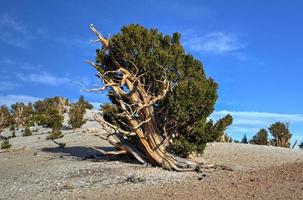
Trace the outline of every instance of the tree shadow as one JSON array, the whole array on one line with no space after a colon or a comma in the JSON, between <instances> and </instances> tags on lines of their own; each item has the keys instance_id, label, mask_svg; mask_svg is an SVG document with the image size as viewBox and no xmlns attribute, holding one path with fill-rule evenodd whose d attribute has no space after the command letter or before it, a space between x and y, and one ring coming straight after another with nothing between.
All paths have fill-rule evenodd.
<instances>
[{"instance_id":1,"label":"tree shadow","mask_svg":"<svg viewBox=\"0 0 303 200\"><path fill-rule=\"evenodd\" d=\"M75 158L79 160L89 160L93 162L98 162L115 161L119 161L132 164L139 164L139 162L130 155L126 154L127 155L113 155L111 156L105 155L96 150L92 148L79 146L74 146L70 147L66 147L62 148L58 147L42 148L41 150L45 152L61 154L59 155L64 156L69 156ZM96 148L105 151L114 151L117 150L113 147L94 147Z\"/></svg>"}]
</instances>

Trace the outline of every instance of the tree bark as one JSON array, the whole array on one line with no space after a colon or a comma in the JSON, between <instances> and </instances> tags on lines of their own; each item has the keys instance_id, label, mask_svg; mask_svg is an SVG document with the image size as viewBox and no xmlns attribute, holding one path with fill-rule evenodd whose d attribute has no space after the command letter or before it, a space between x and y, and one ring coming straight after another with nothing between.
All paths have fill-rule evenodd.
<instances>
[{"instance_id":1,"label":"tree bark","mask_svg":"<svg viewBox=\"0 0 303 200\"><path fill-rule=\"evenodd\" d=\"M108 71L98 75L104 84L104 86L100 88L89 90L92 91L101 91L110 88L113 90L119 101L118 107L124 112L118 114L123 118L124 123L128 126L131 131L127 131L105 121L96 114L95 119L103 126L107 133L107 135L97 135L107 141L121 151L125 151L131 154L141 163L152 163L167 170L184 171L195 170L200 171L201 164L184 159L173 155L167 151L162 137L163 133L159 128L155 116L153 106L159 101L164 98L170 88L170 85L166 78L160 81L163 85L162 91L160 91L158 95L150 94L141 80L144 74L132 73L122 66L119 65L117 70L112 71ZM104 48L108 48L109 40L105 39L91 24L90 29L97 35L98 39L102 44ZM129 141L128 136L133 136L138 137L139 145L135 145ZM113 76L108 75L113 75L118 74L123 77L119 80L112 78ZM97 63L89 62L92 66L97 67ZM128 88L128 90L123 90L124 86Z\"/></svg>"}]
</instances>

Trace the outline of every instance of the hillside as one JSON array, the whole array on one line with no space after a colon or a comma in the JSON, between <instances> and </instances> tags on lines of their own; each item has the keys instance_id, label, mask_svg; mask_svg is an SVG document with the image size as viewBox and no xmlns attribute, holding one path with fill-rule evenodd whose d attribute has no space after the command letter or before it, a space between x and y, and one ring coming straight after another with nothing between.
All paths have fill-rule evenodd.
<instances>
[{"instance_id":1,"label":"hillside","mask_svg":"<svg viewBox=\"0 0 303 200\"><path fill-rule=\"evenodd\" d=\"M200 195L207 197L225 198L227 190L229 198L236 197L239 192L247 198L251 195L261 198L259 192L265 192L265 188L272 190L272 194L266 193L265 199L270 199L275 192L283 192L279 195L298 195L295 197L303 197L302 186L303 178L297 175L303 172L303 151L267 146L260 146L244 144L222 143L214 143L208 144L203 156L197 159L215 167L204 169L202 173L190 172L186 173L170 172L158 168L140 165L128 157L105 157L89 146L93 146L103 150L109 150L113 148L105 141L93 136L94 132L103 130L92 118L92 111L87 110L86 115L87 122L81 129L74 131L68 128L67 123L63 131L64 137L59 140L66 143L66 148L60 148L51 141L46 140L47 133L50 129L36 127L37 131L33 136L22 137L21 132L17 132L17 137L10 140L13 146L10 152L1 151L0 156L0 189L1 199L61 199L68 198L93 199L97 197L104 199L119 198L134 199L134 193L130 192L136 189L136 199L144 198L145 193L150 187L159 192L160 197L173 199L177 198L186 199L191 192L195 191L194 199L199 199ZM159 199L158 193L152 193L150 198ZM181 197L178 190L184 190ZM4 135L8 134L8 130L4 130ZM174 187L167 185L172 182Z\"/></svg>"}]
</instances>

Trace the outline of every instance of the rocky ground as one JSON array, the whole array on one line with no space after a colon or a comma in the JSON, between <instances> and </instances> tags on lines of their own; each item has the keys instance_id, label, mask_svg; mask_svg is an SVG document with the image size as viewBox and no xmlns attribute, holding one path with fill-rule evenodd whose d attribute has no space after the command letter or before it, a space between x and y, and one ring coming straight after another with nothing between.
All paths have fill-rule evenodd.
<instances>
[{"instance_id":1,"label":"rocky ground","mask_svg":"<svg viewBox=\"0 0 303 200\"><path fill-rule=\"evenodd\" d=\"M108 199L245 199L303 199L303 151L282 148L241 144L235 144L213 143L208 145L203 156L197 159L210 164L216 164L215 168L204 169L202 173L189 172L181 173L165 171L156 167L143 166L126 157L105 157L89 146L94 146L103 150L109 150L113 149L108 143L94 136L94 132L103 130L91 119L89 111L86 117L88 121L82 128L76 131L70 130L67 125L64 131L64 137L58 141L66 142L66 148L60 148L51 141L45 139L49 130L37 126L33 136L21 137L21 132L17 132L18 137L11 139L12 147L10 151L1 151L0 156L0 199ZM9 134L8 130L3 134Z\"/></svg>"}]
</instances>

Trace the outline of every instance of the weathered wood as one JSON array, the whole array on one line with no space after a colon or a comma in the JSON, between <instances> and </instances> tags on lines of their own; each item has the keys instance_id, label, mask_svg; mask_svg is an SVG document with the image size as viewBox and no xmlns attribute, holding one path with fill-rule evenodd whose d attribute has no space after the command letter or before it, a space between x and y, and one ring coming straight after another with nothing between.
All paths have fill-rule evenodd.
<instances>
[{"instance_id":1,"label":"weathered wood","mask_svg":"<svg viewBox=\"0 0 303 200\"><path fill-rule=\"evenodd\" d=\"M117 97L119 98L118 103L119 108L124 112L119 114L125 118L124 123L132 130L130 131L124 130L101 119L100 116L95 116L96 121L100 123L104 128L106 132L105 136L97 135L104 139L121 151L126 151L132 155L141 163L150 162L167 170L184 171L195 170L200 169L201 164L174 156L167 151L165 145L161 136L163 132L163 128L158 126L153 107L157 102L164 98L171 86L165 76L163 80L154 80L163 84L162 92L161 90L158 95L153 95L149 93L147 87L141 81L144 76L144 74L139 75L138 72L132 73L122 66L119 65L118 69L113 71L107 71L100 75L101 80L104 84L104 86L91 91L99 91L111 88ZM93 25L90 25L91 30L95 33L104 48L108 48L109 41L102 36L94 27ZM138 139L140 148L129 142L127 137L130 135L135 135ZM118 74L122 77L120 80L114 79L110 75ZM97 68L97 63L89 62L93 67ZM125 86L129 90L124 91ZM135 68L138 69L135 65L134 63Z\"/></svg>"}]
</instances>

